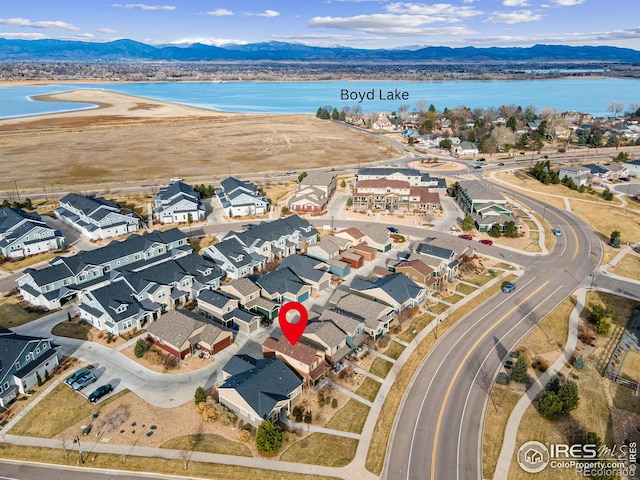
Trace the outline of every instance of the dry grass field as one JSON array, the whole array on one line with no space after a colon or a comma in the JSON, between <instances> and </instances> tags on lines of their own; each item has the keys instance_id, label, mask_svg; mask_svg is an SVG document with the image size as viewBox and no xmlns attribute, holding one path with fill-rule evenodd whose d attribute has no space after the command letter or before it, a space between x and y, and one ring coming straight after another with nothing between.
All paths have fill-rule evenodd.
<instances>
[{"instance_id":1,"label":"dry grass field","mask_svg":"<svg viewBox=\"0 0 640 480\"><path fill-rule=\"evenodd\" d=\"M36 191L65 186L120 184L128 182L165 181L178 175L188 181L220 175L314 168L388 159L395 154L386 142L335 123L321 120L309 115L250 115L230 114L165 103L102 91L82 90L47 96L48 100L99 102L102 108L84 111L0 120L0 167L4 173L0 186L0 197L13 194L16 182L20 190L31 189Z\"/></svg>"}]
</instances>

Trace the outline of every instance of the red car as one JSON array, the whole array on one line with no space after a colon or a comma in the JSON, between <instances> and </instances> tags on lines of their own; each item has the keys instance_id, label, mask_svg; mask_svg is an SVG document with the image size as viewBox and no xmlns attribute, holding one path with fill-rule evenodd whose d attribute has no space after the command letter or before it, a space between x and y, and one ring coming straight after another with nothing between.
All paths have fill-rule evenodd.
<instances>
[{"instance_id":1,"label":"red car","mask_svg":"<svg viewBox=\"0 0 640 480\"><path fill-rule=\"evenodd\" d=\"M473 239L472 235L468 234L462 234L457 236L459 237L459 238L467 240L471 240Z\"/></svg>"},{"instance_id":2,"label":"red car","mask_svg":"<svg viewBox=\"0 0 640 480\"><path fill-rule=\"evenodd\" d=\"M479 242L485 245L491 245L494 243L491 240L487 239L483 239L479 240Z\"/></svg>"}]
</instances>

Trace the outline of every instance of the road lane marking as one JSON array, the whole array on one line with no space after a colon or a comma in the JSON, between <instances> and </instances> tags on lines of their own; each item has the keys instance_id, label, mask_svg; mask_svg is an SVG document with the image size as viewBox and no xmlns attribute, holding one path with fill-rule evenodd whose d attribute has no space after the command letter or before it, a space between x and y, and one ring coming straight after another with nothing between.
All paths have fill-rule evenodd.
<instances>
[{"instance_id":1,"label":"road lane marking","mask_svg":"<svg viewBox=\"0 0 640 480\"><path fill-rule=\"evenodd\" d=\"M489 312L479 318L469 326L465 332L459 336L455 343L452 345L443 357L430 380L426 390L419 410L418 411L418 418L421 416L425 403L427 397L433 383L438 376L438 373L453 350L457 348L458 343L481 322L493 312ZM409 450L407 466L407 480L409 479L410 468L414 442L417 431L418 424L417 422L414 426L412 437ZM523 285L520 285L519 289L523 289L536 280L537 277L533 277L528 282ZM500 307L504 304L511 301L511 297L508 297L501 301L496 308ZM429 352L418 368L419 370L422 366L430 356L431 352ZM442 338L449 334L450 330L448 330L443 336ZM433 348L437 347L437 343L432 347Z\"/></svg>"},{"instance_id":2,"label":"road lane marking","mask_svg":"<svg viewBox=\"0 0 640 480\"><path fill-rule=\"evenodd\" d=\"M550 282L548 280L528 296L521 302L517 304L497 321L481 335L467 352L462 360L453 376L445 394L444 400L439 413L434 434L434 442L432 450L431 467L431 473L430 478L435 480L435 463L434 459L436 458L439 434L445 409L453 386L462 369L465 365L467 360L477 347L492 330L546 286Z\"/></svg>"},{"instance_id":3,"label":"road lane marking","mask_svg":"<svg viewBox=\"0 0 640 480\"><path fill-rule=\"evenodd\" d=\"M475 384L477 378L482 368L488 359L496 350L497 345L518 326L540 307L544 304L540 303L532 310L506 332L496 343L492 349L488 352L473 378L472 385ZM459 478L460 442L466 409L471 392L471 388L466 397L461 417L458 439L456 462L457 466L456 473L456 478ZM538 326L538 322L537 322L521 336L516 345L518 344ZM482 467L481 448L478 454L479 468L481 472ZM557 293L563 287L561 285L549 295L549 298ZM559 301L551 311L555 311L564 300ZM486 405L490 398L490 394L486 397L484 411L486 411ZM495 375L492 381L492 384L495 380ZM481 446L483 442L479 442L479 446ZM481 425L484 426L484 419ZM484 427L480 430L483 431Z\"/></svg>"}]
</instances>

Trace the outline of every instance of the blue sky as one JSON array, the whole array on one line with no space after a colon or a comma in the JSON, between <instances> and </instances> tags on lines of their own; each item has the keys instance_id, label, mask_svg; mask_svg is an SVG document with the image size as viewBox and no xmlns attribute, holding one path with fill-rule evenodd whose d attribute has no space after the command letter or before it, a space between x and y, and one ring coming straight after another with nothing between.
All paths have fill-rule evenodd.
<instances>
[{"instance_id":1,"label":"blue sky","mask_svg":"<svg viewBox=\"0 0 640 480\"><path fill-rule=\"evenodd\" d=\"M102 42L123 38L154 44L175 44L199 42L213 45L270 41L297 42L319 46L342 45L360 48L388 48L435 45L456 47L469 46L530 46L538 43L576 45L612 45L640 50L640 0L448 0L437 0L443 3L402 2L387 0L162 0L140 3L129 3L104 0L4 0L0 9L0 37L26 39L54 38Z\"/></svg>"}]
</instances>

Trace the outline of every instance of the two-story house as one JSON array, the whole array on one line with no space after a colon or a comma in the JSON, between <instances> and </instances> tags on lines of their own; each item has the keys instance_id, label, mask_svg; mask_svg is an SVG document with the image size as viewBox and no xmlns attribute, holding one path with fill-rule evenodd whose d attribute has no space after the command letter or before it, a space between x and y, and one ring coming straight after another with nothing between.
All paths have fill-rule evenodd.
<instances>
[{"instance_id":1,"label":"two-story house","mask_svg":"<svg viewBox=\"0 0 640 480\"><path fill-rule=\"evenodd\" d=\"M180 181L172 183L168 186L160 189L159 193L155 197L155 214L159 221L166 224L171 223L183 223L201 221L205 220L205 208L201 201L199 193L194 191L192 187Z\"/></svg>"},{"instance_id":2,"label":"two-story house","mask_svg":"<svg viewBox=\"0 0 640 480\"><path fill-rule=\"evenodd\" d=\"M328 202L334 193L336 188L336 174L333 172L317 171L312 171L298 184L296 192L288 199L287 204L290 210L301 213L307 212L318 213L325 210Z\"/></svg>"},{"instance_id":3,"label":"two-story house","mask_svg":"<svg viewBox=\"0 0 640 480\"><path fill-rule=\"evenodd\" d=\"M86 196L70 193L61 198L59 207L54 212L56 217L73 227L89 239L94 240L104 239L127 234L134 232L140 228L140 222L133 212L124 213L117 204L101 197L91 196Z\"/></svg>"},{"instance_id":4,"label":"two-story house","mask_svg":"<svg viewBox=\"0 0 640 480\"><path fill-rule=\"evenodd\" d=\"M472 215L477 230L481 232L485 232L490 230L494 224L498 224L503 231L509 221L516 221L506 199L491 183L485 180L460 180L458 183L457 201L464 213Z\"/></svg>"},{"instance_id":5,"label":"two-story house","mask_svg":"<svg viewBox=\"0 0 640 480\"><path fill-rule=\"evenodd\" d=\"M23 210L9 207L5 207L0 210L0 255L11 258L18 258L58 249L64 244L64 236L58 231L48 226L36 212L27 212Z\"/></svg>"},{"instance_id":6,"label":"two-story house","mask_svg":"<svg viewBox=\"0 0 640 480\"><path fill-rule=\"evenodd\" d=\"M234 177L229 177L221 182L221 188L215 191L225 215L232 217L265 214L269 209L269 202L251 182L247 181L242 181Z\"/></svg>"}]
</instances>

